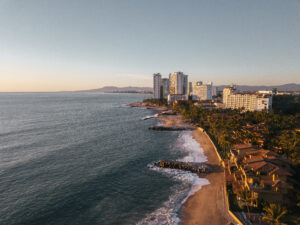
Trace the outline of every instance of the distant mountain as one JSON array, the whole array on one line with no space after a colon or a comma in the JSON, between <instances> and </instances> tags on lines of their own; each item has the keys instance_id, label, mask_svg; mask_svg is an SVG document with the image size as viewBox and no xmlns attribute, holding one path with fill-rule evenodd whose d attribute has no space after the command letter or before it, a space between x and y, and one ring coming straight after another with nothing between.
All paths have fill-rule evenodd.
<instances>
[{"instance_id":1,"label":"distant mountain","mask_svg":"<svg viewBox=\"0 0 300 225\"><path fill-rule=\"evenodd\" d=\"M288 84L279 85L269 86L256 86L240 85L236 85L236 87L238 90L245 91L250 91L267 90L271 90L275 88L277 88L278 91L300 91L300 84L290 83ZM219 85L221 86L217 86L217 87L219 91L224 90L222 89L230 85Z\"/></svg>"},{"instance_id":2,"label":"distant mountain","mask_svg":"<svg viewBox=\"0 0 300 225\"><path fill-rule=\"evenodd\" d=\"M153 92L153 88L149 87L136 87L130 86L126 87L106 86L101 88L88 90L81 90L81 92L95 92L116 93L149 93ZM289 84L278 85L268 86L256 86L240 85L236 85L236 89L243 91L250 91L267 90L271 90L275 88L279 91L300 91L300 84L291 83ZM222 89L230 85L220 85L216 87L220 92Z\"/></svg>"},{"instance_id":3,"label":"distant mountain","mask_svg":"<svg viewBox=\"0 0 300 225\"><path fill-rule=\"evenodd\" d=\"M107 86L104 87L96 89L87 90L83 90L80 92L97 92L114 93L139 93L143 92L144 93L151 92L154 90L150 87L130 87L132 86L125 87Z\"/></svg>"}]
</instances>

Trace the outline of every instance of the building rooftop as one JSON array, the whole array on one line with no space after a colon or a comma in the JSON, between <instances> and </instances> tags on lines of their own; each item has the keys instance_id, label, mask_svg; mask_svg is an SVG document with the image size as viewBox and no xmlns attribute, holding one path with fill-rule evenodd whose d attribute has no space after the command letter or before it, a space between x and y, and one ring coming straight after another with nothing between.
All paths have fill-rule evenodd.
<instances>
[{"instance_id":1,"label":"building rooftop","mask_svg":"<svg viewBox=\"0 0 300 225\"><path fill-rule=\"evenodd\" d=\"M245 168L250 169L256 172L265 173L270 175L275 173L275 171L279 170L279 167L269 162L263 161L258 161L260 162L255 162L245 165Z\"/></svg>"},{"instance_id":2,"label":"building rooftop","mask_svg":"<svg viewBox=\"0 0 300 225\"><path fill-rule=\"evenodd\" d=\"M251 148L254 146L250 143L244 143L240 144L236 144L231 148L234 149L239 150L242 149L246 149Z\"/></svg>"}]
</instances>

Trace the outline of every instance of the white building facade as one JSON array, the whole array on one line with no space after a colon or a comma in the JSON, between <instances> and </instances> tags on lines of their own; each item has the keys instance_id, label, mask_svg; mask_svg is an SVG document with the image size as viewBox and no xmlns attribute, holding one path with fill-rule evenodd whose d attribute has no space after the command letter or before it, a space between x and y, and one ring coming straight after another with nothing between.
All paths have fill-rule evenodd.
<instances>
[{"instance_id":1,"label":"white building facade","mask_svg":"<svg viewBox=\"0 0 300 225\"><path fill-rule=\"evenodd\" d=\"M168 100L167 98L169 104L171 104L176 101L184 100L188 100L188 95L174 94L171 95L170 93L168 96Z\"/></svg>"},{"instance_id":2,"label":"white building facade","mask_svg":"<svg viewBox=\"0 0 300 225\"><path fill-rule=\"evenodd\" d=\"M244 92L246 93L237 92L233 86L230 87L226 88L223 89L223 104L224 104L226 108L236 109L240 109L242 108L247 111L260 111L265 110L270 111L272 107L272 95L268 94L256 93L250 93Z\"/></svg>"}]
</instances>

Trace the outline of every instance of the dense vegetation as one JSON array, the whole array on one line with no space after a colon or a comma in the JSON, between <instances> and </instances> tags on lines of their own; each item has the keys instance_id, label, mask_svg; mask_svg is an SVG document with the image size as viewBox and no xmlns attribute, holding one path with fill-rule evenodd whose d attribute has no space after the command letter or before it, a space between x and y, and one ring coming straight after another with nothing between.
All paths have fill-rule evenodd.
<instances>
[{"instance_id":1,"label":"dense vegetation","mask_svg":"<svg viewBox=\"0 0 300 225\"><path fill-rule=\"evenodd\" d=\"M219 109L205 109L194 105L192 101L182 101L172 107L175 111L182 114L183 118L188 120L194 124L205 129L217 146L223 158L228 158L230 149L234 144L248 142L276 152L292 161L295 170L294 179L300 181L300 120L299 97L291 96L275 96L273 100L274 109L269 113L265 111L259 112L245 112L241 110ZM290 224L299 224L299 212L300 202L297 207L289 208L287 213L286 209L277 204L265 205L264 211L265 213L264 220L273 224L281 224L282 218ZM227 186L228 195L231 209L236 211L240 211L236 197L231 188ZM240 198L247 203L246 193ZM242 210L249 213L249 207L246 203L247 208ZM295 188L299 191L299 186L295 184ZM257 210L262 210L262 203ZM300 199L300 192L297 197Z\"/></svg>"},{"instance_id":2,"label":"dense vegetation","mask_svg":"<svg viewBox=\"0 0 300 225\"><path fill-rule=\"evenodd\" d=\"M275 95L273 98L273 105L272 103L273 110L275 113L279 113L281 112L285 114L289 114L294 115L298 113L300 113L300 95L294 95L296 96L288 95Z\"/></svg>"},{"instance_id":3,"label":"dense vegetation","mask_svg":"<svg viewBox=\"0 0 300 225\"><path fill-rule=\"evenodd\" d=\"M144 103L153 104L161 106L166 106L167 104L167 99L144 99L143 101Z\"/></svg>"},{"instance_id":4,"label":"dense vegetation","mask_svg":"<svg viewBox=\"0 0 300 225\"><path fill-rule=\"evenodd\" d=\"M294 164L299 165L300 163L300 132L296 130L300 128L300 113L298 112L291 114L290 112L286 114L281 111L279 114L274 111L269 113L265 111L259 112L242 112L241 110L219 109L207 110L197 106L195 106L192 102L186 101L174 105L174 110L182 114L183 118L189 120L194 124L204 128L210 136L214 139L220 150L221 155L227 159L229 151L234 144L247 141L253 144L261 144L264 148L273 150L293 161Z\"/></svg>"}]
</instances>

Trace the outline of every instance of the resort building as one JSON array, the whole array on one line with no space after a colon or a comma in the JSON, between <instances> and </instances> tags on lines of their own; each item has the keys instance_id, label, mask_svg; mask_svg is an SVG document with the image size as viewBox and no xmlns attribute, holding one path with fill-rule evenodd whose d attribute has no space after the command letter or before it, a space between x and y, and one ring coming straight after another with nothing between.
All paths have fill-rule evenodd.
<instances>
[{"instance_id":1,"label":"resort building","mask_svg":"<svg viewBox=\"0 0 300 225\"><path fill-rule=\"evenodd\" d=\"M212 100L212 83L204 84L200 81L196 82L193 82L192 87L192 96L193 100L201 100L199 101L208 100Z\"/></svg>"},{"instance_id":2,"label":"resort building","mask_svg":"<svg viewBox=\"0 0 300 225\"><path fill-rule=\"evenodd\" d=\"M260 111L265 110L270 111L272 106L272 96L271 94L267 94L256 92L258 93L244 92L238 92L233 85L229 87L223 89L223 104L224 104L226 108L237 109L242 109L242 108L247 111Z\"/></svg>"},{"instance_id":3,"label":"resort building","mask_svg":"<svg viewBox=\"0 0 300 225\"><path fill-rule=\"evenodd\" d=\"M160 73L157 73L153 74L153 91L154 99L160 99L161 97L161 90L162 82L161 75Z\"/></svg>"},{"instance_id":4,"label":"resort building","mask_svg":"<svg viewBox=\"0 0 300 225\"><path fill-rule=\"evenodd\" d=\"M169 78L170 92L171 95L175 94L180 95L186 95L188 92L188 75L183 74L183 72L176 72L169 74Z\"/></svg>"},{"instance_id":5,"label":"resort building","mask_svg":"<svg viewBox=\"0 0 300 225\"><path fill-rule=\"evenodd\" d=\"M188 100L188 95L172 94L173 95L169 94L168 97L168 104L171 104L175 102L176 101Z\"/></svg>"},{"instance_id":6,"label":"resort building","mask_svg":"<svg viewBox=\"0 0 300 225\"><path fill-rule=\"evenodd\" d=\"M236 194L245 188L251 192L251 201L253 206L257 205L259 201L266 201L270 203L289 204L289 199L285 197L293 188L290 182L292 172L289 161L281 157L276 153L272 151L254 147L250 144L237 144L231 149L229 162L228 160L226 172L227 180L232 186Z\"/></svg>"}]
</instances>

